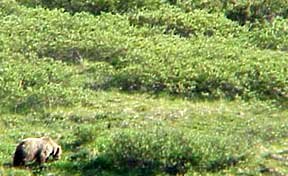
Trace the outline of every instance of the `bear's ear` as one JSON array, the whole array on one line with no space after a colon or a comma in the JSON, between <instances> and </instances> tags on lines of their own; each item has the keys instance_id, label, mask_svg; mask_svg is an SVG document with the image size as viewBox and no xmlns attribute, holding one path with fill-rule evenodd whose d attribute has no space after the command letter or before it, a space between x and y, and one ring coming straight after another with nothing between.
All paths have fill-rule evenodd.
<instances>
[{"instance_id":1,"label":"bear's ear","mask_svg":"<svg viewBox=\"0 0 288 176\"><path fill-rule=\"evenodd\" d=\"M56 143L58 143L62 136L63 135L58 134L56 139L55 140Z\"/></svg>"}]
</instances>

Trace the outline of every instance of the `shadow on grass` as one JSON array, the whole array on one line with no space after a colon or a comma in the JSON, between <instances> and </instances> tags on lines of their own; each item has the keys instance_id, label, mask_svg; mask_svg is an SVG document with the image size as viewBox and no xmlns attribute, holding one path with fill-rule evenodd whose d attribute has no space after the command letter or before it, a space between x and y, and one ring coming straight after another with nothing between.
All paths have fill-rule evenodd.
<instances>
[{"instance_id":1,"label":"shadow on grass","mask_svg":"<svg viewBox=\"0 0 288 176\"><path fill-rule=\"evenodd\" d=\"M224 169L235 166L238 162L238 160L234 158L233 160L230 159L226 161L223 161L224 163L215 162L209 167L201 169L199 166L194 166L191 168L189 168L193 166L187 166L183 163L178 163L174 165L168 165L170 166L164 165L159 161L128 161L119 165L119 163L116 163L109 158L107 158L104 156L100 156L96 158L86 162L66 162L62 164L57 166L61 173L65 175L70 175L77 174L89 176L108 176L117 175L124 176L129 175L146 176L163 174L166 175L186 175L188 168L193 170L198 173L206 172L216 173Z\"/></svg>"},{"instance_id":2,"label":"shadow on grass","mask_svg":"<svg viewBox=\"0 0 288 176\"><path fill-rule=\"evenodd\" d=\"M71 163L67 163L59 165L59 169L64 170L65 170L65 174L70 174L77 173L81 175L91 176L114 175L124 175L122 176L131 175L137 175L141 176L142 175L155 175L160 172L157 168L153 167L146 166L142 167L133 167L129 166L125 167L121 167L117 165L107 158L103 157L97 157L97 158L90 161L85 162Z\"/></svg>"}]
</instances>

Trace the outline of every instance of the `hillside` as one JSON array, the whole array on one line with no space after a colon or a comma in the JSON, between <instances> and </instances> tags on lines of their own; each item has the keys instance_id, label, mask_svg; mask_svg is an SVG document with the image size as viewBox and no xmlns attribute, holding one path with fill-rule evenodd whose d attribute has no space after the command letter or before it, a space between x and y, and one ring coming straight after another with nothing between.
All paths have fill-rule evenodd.
<instances>
[{"instance_id":1,"label":"hillside","mask_svg":"<svg viewBox=\"0 0 288 176\"><path fill-rule=\"evenodd\" d=\"M149 0L145 1L139 0L81 0L77 1L63 0L1 0L0 5L0 103L0 175L174 175L178 174L195 175L287 175L288 148L287 144L288 120L288 31L288 0L257 0L253 1L231 0ZM26 168L11 168L12 157L16 145L21 139L32 136L37 137L46 135L58 139L63 149L62 160L47 163L42 167L33 164Z\"/></svg>"}]
</instances>

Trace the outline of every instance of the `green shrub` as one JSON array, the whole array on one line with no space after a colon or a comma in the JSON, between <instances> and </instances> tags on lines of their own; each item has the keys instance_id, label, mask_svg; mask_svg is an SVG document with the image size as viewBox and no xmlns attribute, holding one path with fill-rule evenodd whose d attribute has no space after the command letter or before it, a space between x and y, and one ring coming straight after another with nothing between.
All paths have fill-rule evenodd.
<instances>
[{"instance_id":1,"label":"green shrub","mask_svg":"<svg viewBox=\"0 0 288 176\"><path fill-rule=\"evenodd\" d=\"M135 10L139 8L143 8L156 9L161 3L161 1L157 0L144 0L146 1L138 0L71 0L37 0L17 0L19 3L34 7L36 6L40 6L45 7L52 9L57 8L62 8L66 9L64 10L73 14L77 12L83 12L81 11L89 12L94 15L98 15L102 12L119 12L121 13Z\"/></svg>"},{"instance_id":2,"label":"green shrub","mask_svg":"<svg viewBox=\"0 0 288 176\"><path fill-rule=\"evenodd\" d=\"M288 24L288 19L276 18L271 24L255 25L249 34L249 39L250 37L251 42L258 46L258 47L266 49L271 49L275 50L288 51L288 46L287 42L288 42L287 32Z\"/></svg>"},{"instance_id":3,"label":"green shrub","mask_svg":"<svg viewBox=\"0 0 288 176\"><path fill-rule=\"evenodd\" d=\"M39 57L50 57L76 63L81 62L82 59L88 59L102 61L107 61L112 63L117 62L114 57L118 57L125 54L125 49L123 46L123 40L128 40L128 38L120 37L120 35L132 33L132 35L140 32L136 32L129 26L129 22L122 17L108 14L95 18L91 15L85 14L80 14L73 17L66 13L62 13L61 11L51 11L40 9L31 10L31 9L22 8L22 10L12 15L9 15L4 18L0 22L2 26L0 30L3 31L0 42L4 44L0 48L1 49L7 48L15 52L27 53L32 52L36 52Z\"/></svg>"},{"instance_id":4,"label":"green shrub","mask_svg":"<svg viewBox=\"0 0 288 176\"><path fill-rule=\"evenodd\" d=\"M40 58L50 57L56 60L61 60L74 63L81 63L85 61L98 63L95 69L89 74L89 68L81 79L77 76L73 77L76 81L68 81L72 85L78 87L91 88L96 90L114 87L124 90L137 90L153 92L166 92L187 97L224 98L232 99L237 97L248 98L272 99L287 102L287 83L286 79L287 71L284 67L287 63L286 54L282 52L262 51L256 48L255 45L261 46L266 40L255 41L258 32L251 32L255 37L248 38L245 28L241 28L223 18L211 26L209 25L218 17L211 14L211 22L207 22L201 17L206 11L195 11L195 19L191 19L188 15L184 15L180 12L176 19L183 21L183 27L189 31L191 22L201 22L199 27L192 28L199 34L188 39L174 35L165 35L158 29L153 29L149 26L131 26L127 17L118 15L106 14L95 16L84 13L73 16L56 10L52 11L41 9L29 9L22 7L14 14L6 15L0 22L1 36L0 40L3 44L0 49L4 51L8 50L25 55L29 53L35 53ZM161 19L161 9L158 13L160 26L168 26L168 14L164 15L165 19ZM215 35L209 36L204 33L212 27ZM284 36L285 32L280 32L286 27L281 23L278 33ZM142 23L136 16L130 19L136 23ZM34 95L29 101L36 102ZM147 20L150 14L147 10ZM171 23L177 26L172 19ZM275 33L276 40L279 35ZM224 26L228 26L229 30Z\"/></svg>"},{"instance_id":5,"label":"green shrub","mask_svg":"<svg viewBox=\"0 0 288 176\"><path fill-rule=\"evenodd\" d=\"M252 1L246 1L234 4L232 8L226 10L226 14L228 18L234 20L239 21L240 24L245 24L248 22L264 22L266 21L271 22L276 17L282 17L286 18L288 15L288 7L287 9L288 1L286 0L257 0L257 1L250 2Z\"/></svg>"},{"instance_id":6,"label":"green shrub","mask_svg":"<svg viewBox=\"0 0 288 176\"><path fill-rule=\"evenodd\" d=\"M192 11L196 9L206 9L211 12L224 12L228 18L232 20L237 21L242 25L243 25L249 22L253 23L259 21L261 22L274 20L272 19L277 16L286 18L288 14L288 10L287 6L288 2L287 0L257 0L253 1L241 0L211 0L182 0L175 2L171 3L180 7L186 11Z\"/></svg>"},{"instance_id":7,"label":"green shrub","mask_svg":"<svg viewBox=\"0 0 288 176\"><path fill-rule=\"evenodd\" d=\"M45 106L50 107L57 105L61 106L65 105L66 106L79 101L84 98L81 89L76 89L72 87L69 87L69 76L71 73L71 69L61 62L46 58L38 59L35 55L25 56L18 54L12 54L8 52L0 55L1 66L0 77L0 92L1 102L6 106L16 111L23 111L42 108ZM73 95L77 92L77 96Z\"/></svg>"},{"instance_id":8,"label":"green shrub","mask_svg":"<svg viewBox=\"0 0 288 176\"><path fill-rule=\"evenodd\" d=\"M194 133L195 134L186 134L179 130L171 128L160 128L156 129L155 128L147 130L126 130L112 135L110 143L101 145L99 149L101 155L97 158L106 158L113 162L113 166L117 168L135 169L145 173L149 172L149 170L162 171L172 174L180 173L184 173L189 169L196 171L211 171L221 169L224 167L228 167L239 162L242 156L241 150L237 151L237 146L227 146L224 140L232 140L227 138L220 138L211 137Z\"/></svg>"},{"instance_id":9,"label":"green shrub","mask_svg":"<svg viewBox=\"0 0 288 176\"><path fill-rule=\"evenodd\" d=\"M186 11L192 11L196 9L206 9L209 11L213 12L217 11L221 11L224 5L228 3L229 2L223 2L220 0L178 0L180 1L172 0L166 0L166 2L171 3L169 4L175 5L179 7L180 7Z\"/></svg>"},{"instance_id":10,"label":"green shrub","mask_svg":"<svg viewBox=\"0 0 288 176\"><path fill-rule=\"evenodd\" d=\"M234 44L229 45L229 40L223 42L221 38L206 39L202 38L192 41L186 41L176 42L172 38L171 40L158 38L159 45L157 45L152 48L143 48L141 56L148 59L140 60L136 62L131 57L131 61L128 57L126 63L132 63L118 72L115 76L116 82L124 89L148 90L153 91L154 88L166 91L175 94L185 95L186 97L203 96L211 97L215 98L220 97L228 97L233 98L239 96L249 98L256 97L269 98L283 100L287 100L287 84L285 80L285 76L287 71L283 66L287 62L286 58L286 54L260 51L240 48ZM152 46L151 42L147 42L146 46ZM271 59L276 57L278 60Z\"/></svg>"},{"instance_id":11,"label":"green shrub","mask_svg":"<svg viewBox=\"0 0 288 176\"><path fill-rule=\"evenodd\" d=\"M237 37L240 33L244 32L244 28L239 27L237 23L232 22L219 13L219 14L216 13L210 14L205 10L195 10L191 12L185 13L181 9L171 6L163 6L158 10L149 10L141 11L136 14L135 13L131 14L129 19L132 24L141 25L139 26L147 25L151 27L160 27L162 31L166 34L176 34L185 37L202 35L209 36L209 37L214 35L226 37L233 36Z\"/></svg>"},{"instance_id":12,"label":"green shrub","mask_svg":"<svg viewBox=\"0 0 288 176\"><path fill-rule=\"evenodd\" d=\"M113 66L106 62L93 62L95 63L91 63L87 64L87 67L80 73L80 77L82 77L82 82L78 79L74 79L77 81L72 81L77 85L80 87L82 87L94 90L105 90L110 88L111 86L111 82L115 74L115 70ZM74 80L73 77L70 79Z\"/></svg>"}]
</instances>

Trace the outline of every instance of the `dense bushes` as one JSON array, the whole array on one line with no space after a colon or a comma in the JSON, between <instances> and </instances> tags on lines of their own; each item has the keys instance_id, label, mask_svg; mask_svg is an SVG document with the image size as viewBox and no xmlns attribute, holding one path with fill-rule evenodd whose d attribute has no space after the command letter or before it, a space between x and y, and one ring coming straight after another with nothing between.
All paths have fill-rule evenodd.
<instances>
[{"instance_id":1,"label":"dense bushes","mask_svg":"<svg viewBox=\"0 0 288 176\"><path fill-rule=\"evenodd\" d=\"M217 137L210 137L206 135L195 133L183 133L182 131L172 128L166 128L155 128L143 130L139 129L135 130L126 130L113 134L107 144L103 144L99 146L99 150L101 153L92 163L99 163L93 167L101 167L102 162L99 162L109 158L110 162L112 168L138 169L142 173L146 173L150 171L160 171L172 174L180 173L184 173L188 170L201 171L215 171L238 163L242 158L243 152L246 147L244 142L241 146L233 145L228 146L225 142L229 141L230 144L233 144L233 139L228 137L227 138ZM94 166L90 163L89 168Z\"/></svg>"},{"instance_id":2,"label":"dense bushes","mask_svg":"<svg viewBox=\"0 0 288 176\"><path fill-rule=\"evenodd\" d=\"M149 53L149 56L146 56L142 63L138 61L136 65L131 64L120 71L117 79L120 83L124 83L130 85L139 85L134 87L138 88L143 86L144 90L148 88L152 89L154 87L166 90L171 93L182 94L189 97L199 95L211 97L233 97L237 96L248 97L254 97L287 99L287 87L286 78L278 75L286 75L287 71L282 65L287 62L285 54L245 49L241 49L237 46L229 45L229 41L224 42L220 39L215 38L211 39L203 39L194 39L192 44L192 41L181 42L181 48L174 40L158 39L158 41L162 45L156 45L152 48L145 48L142 53ZM133 63L133 59L125 62ZM147 42L147 46L151 46L151 43ZM272 58L277 57L277 60ZM172 41L175 42L173 46Z\"/></svg>"},{"instance_id":3,"label":"dense bushes","mask_svg":"<svg viewBox=\"0 0 288 176\"><path fill-rule=\"evenodd\" d=\"M138 0L87 0L53 0L18 0L20 4L24 4L30 6L40 6L49 8L53 9L54 8L63 8L68 12L75 14L73 13L84 11L89 12L95 15L99 15L102 12L119 12L121 13L135 10L136 9L140 8L157 9L157 7L162 3L158 0L144 0L146 1Z\"/></svg>"},{"instance_id":4,"label":"dense bushes","mask_svg":"<svg viewBox=\"0 0 288 176\"><path fill-rule=\"evenodd\" d=\"M169 2L180 7L187 11L192 11L196 9L206 9L211 12L222 11L226 14L227 18L232 20L237 21L242 25L243 25L249 22L255 22L259 21L261 22L268 21L272 21L274 17L278 16L286 18L288 15L288 0L258 0L252 1L240 0L234 1L236 0L207 0L181 0L179 1L171 1Z\"/></svg>"},{"instance_id":5,"label":"dense bushes","mask_svg":"<svg viewBox=\"0 0 288 176\"><path fill-rule=\"evenodd\" d=\"M15 141L26 136L62 134L61 143L64 152L62 161L49 163L34 174L74 175L110 175L124 173L130 175L155 175L163 172L173 175L185 173L204 175L251 174L258 173L259 158L249 159L259 154L258 150L276 140L282 143L287 133L285 122L286 111L279 110L272 102L288 105L287 66L287 19L280 18L261 24L249 17L245 23L249 21L254 24L242 26L226 18L229 10L235 10L236 6L246 5L244 0L233 5L229 0L225 6L224 1L169 1L172 5L158 5L158 1L35 1L29 5L48 7L49 9L37 7L32 8L16 4L14 0L2 0L0 4L0 96L2 118L0 122L2 138L6 139L2 148L2 165L10 161L14 149L12 145ZM252 101L189 101L198 97L215 100L219 98L236 99L264 99L273 100L268 102ZM146 94L142 95L140 91L155 94L166 94L165 98ZM168 95L184 96L185 100L172 98ZM201 3L192 9L188 9L190 3ZM139 91L135 94L119 93L119 89L128 92ZM250 173L250 164L256 170ZM58 6L66 9L57 10ZM234 168L239 163L244 164ZM28 0L21 3L33 2ZM77 12L88 11L93 13Z\"/></svg>"},{"instance_id":6,"label":"dense bushes","mask_svg":"<svg viewBox=\"0 0 288 176\"><path fill-rule=\"evenodd\" d=\"M24 56L19 54L13 54L9 52L0 54L0 97L3 109L5 107L17 112L24 112L32 110L39 110L45 107L61 106L65 105L66 106L85 100L85 97L88 92L84 94L80 88L71 87L69 81L69 77L71 73L71 69L61 62L57 62L51 59L47 58L38 59L35 55Z\"/></svg>"},{"instance_id":7,"label":"dense bushes","mask_svg":"<svg viewBox=\"0 0 288 176\"><path fill-rule=\"evenodd\" d=\"M73 62L81 60L81 58L93 57L97 60L105 59L109 59L109 57L117 48L117 44L108 46L105 40L108 40L107 35L102 30L111 28L110 32L117 32L111 25L118 19L122 19L117 17L106 20L106 24L101 22L88 15L83 15L72 18L68 15L59 11L51 12L44 10L26 10L22 9L22 11L6 17L1 20L1 31L3 31L3 36L1 39L4 45L2 47L10 48L14 51L23 53L32 52L36 52L39 57L52 57L56 59L69 60ZM119 24L119 28L123 28L120 20ZM101 36L105 39L96 38ZM101 18L108 19L105 16ZM130 31L125 28L124 30ZM110 42L113 42L112 38Z\"/></svg>"},{"instance_id":8,"label":"dense bushes","mask_svg":"<svg viewBox=\"0 0 288 176\"><path fill-rule=\"evenodd\" d=\"M86 60L101 62L105 62L111 66L108 72L101 72L102 76L96 76L108 80L103 82L105 88L116 87L125 90L164 91L189 97L201 96L213 98L225 97L232 98L239 96L245 98L255 97L282 100L287 100L287 69L285 69L287 54L253 49L244 49L250 46L244 41L248 38L243 37L240 29L223 19L207 29L212 28L215 35L208 38L205 34L205 26L211 24L202 19L203 11L196 11L190 15L195 14L195 21L202 22L200 27L194 28L199 35L186 40L173 35L164 35L156 29L150 31L150 26L136 27L130 26L128 18L122 16L107 14L96 17L86 14L78 14L74 16L58 11L50 11L42 9L29 10L22 8L13 14L5 16L0 22L2 49L22 53L36 52L38 58L49 57L71 62ZM93 87L93 79L89 79L89 84L81 87ZM164 19L158 22L168 26L169 21ZM254 38L250 37L260 46L265 43L255 40L257 32ZM238 39L228 37L240 32ZM226 25L230 26L232 31L226 30ZM191 19L184 15L183 21ZM219 16L209 15L213 20ZM95 82L96 88L102 85ZM151 19L148 12L147 19ZM189 21L182 24L191 24ZM264 40L269 42L269 37ZM108 66L103 63L103 68Z\"/></svg>"},{"instance_id":9,"label":"dense bushes","mask_svg":"<svg viewBox=\"0 0 288 176\"><path fill-rule=\"evenodd\" d=\"M251 42L260 47L266 49L271 49L275 50L288 51L288 34L287 30L288 26L288 19L276 18L271 24L259 25L255 25L251 31L250 36L250 38Z\"/></svg>"},{"instance_id":10,"label":"dense bushes","mask_svg":"<svg viewBox=\"0 0 288 176\"><path fill-rule=\"evenodd\" d=\"M237 20L241 24L245 24L248 22L262 22L266 21L271 22L274 18L278 16L286 18L288 15L288 7L287 9L288 1L286 0L256 0L258 1L249 2L251 1L246 1L234 4L233 8L226 10L227 17L233 20Z\"/></svg>"},{"instance_id":11,"label":"dense bushes","mask_svg":"<svg viewBox=\"0 0 288 176\"><path fill-rule=\"evenodd\" d=\"M163 6L158 10L149 11L147 10L138 12L137 14L131 14L129 19L130 19L131 24L141 25L139 26L147 25L151 27L160 27L162 31L166 34L176 34L185 37L199 35L211 36L216 35L225 37L232 36L238 36L240 32L244 32L245 28L241 28L237 23L232 22L220 14L210 14L205 10L196 10L192 12L185 13L180 9L175 7L169 6Z\"/></svg>"},{"instance_id":12,"label":"dense bushes","mask_svg":"<svg viewBox=\"0 0 288 176\"><path fill-rule=\"evenodd\" d=\"M286 18L288 15L288 0L262 0L250 1L240 0L238 1L232 0L181 0L177 1L173 0L150 0L146 1L136 0L130 0L126 1L122 0L111 0L107 1L99 0L80 1L72 0L59 0L61 1L53 0L17 0L22 4L35 7L36 6L40 6L50 8L63 8L67 11L72 13L84 11L89 12L95 15L98 15L102 12L121 12L119 13L127 12L142 8L149 9L156 9L165 3L168 3L172 5L177 6L185 10L190 12L196 9L205 9L210 12L224 12L228 18L232 20L237 21L242 25L252 22L252 23L257 22L272 21L276 16Z\"/></svg>"}]
</instances>

